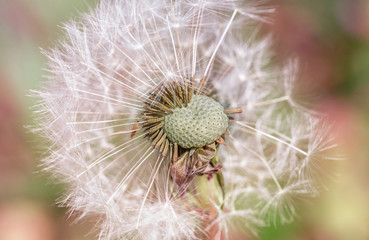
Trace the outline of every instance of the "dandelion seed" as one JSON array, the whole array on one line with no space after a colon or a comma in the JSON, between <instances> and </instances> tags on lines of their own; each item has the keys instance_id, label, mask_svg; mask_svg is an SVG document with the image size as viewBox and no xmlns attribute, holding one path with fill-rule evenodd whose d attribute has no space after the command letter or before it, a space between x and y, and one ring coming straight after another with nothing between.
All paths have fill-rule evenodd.
<instances>
[{"instance_id":1,"label":"dandelion seed","mask_svg":"<svg viewBox=\"0 0 369 240\"><path fill-rule=\"evenodd\" d=\"M272 62L271 39L258 34L258 23L270 21L264 16L273 10L232 0L137 1L102 0L96 9L85 15L77 22L72 21L64 26L69 39L45 54L49 57L49 79L43 91L39 92L39 130L52 144L49 149L50 155L44 159L45 167L69 184L69 190L63 201L65 205L86 215L92 214L100 216L99 239L221 239L230 237L233 231L256 234L258 226L279 220L291 221L296 211L294 203L300 198L314 196L320 187L319 176L319 164L324 161L334 161L338 159L333 153L333 140L321 126L322 120L318 114L307 108L295 97L296 64L292 60L284 68Z\"/></svg>"}]
</instances>

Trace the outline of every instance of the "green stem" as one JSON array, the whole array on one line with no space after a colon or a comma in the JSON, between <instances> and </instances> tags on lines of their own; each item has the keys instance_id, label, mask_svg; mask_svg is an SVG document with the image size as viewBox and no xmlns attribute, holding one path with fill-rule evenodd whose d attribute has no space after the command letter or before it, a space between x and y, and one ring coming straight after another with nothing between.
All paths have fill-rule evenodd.
<instances>
[{"instance_id":1,"label":"green stem","mask_svg":"<svg viewBox=\"0 0 369 240\"><path fill-rule=\"evenodd\" d=\"M207 208L212 206L215 203L223 209L225 193L224 188L224 179L221 168L216 175L215 173L216 176L214 176L209 180L207 175L202 176L198 178L198 195L203 207ZM210 162L213 166L217 166L219 165L218 156L218 146L217 149L215 156L210 160Z\"/></svg>"}]
</instances>

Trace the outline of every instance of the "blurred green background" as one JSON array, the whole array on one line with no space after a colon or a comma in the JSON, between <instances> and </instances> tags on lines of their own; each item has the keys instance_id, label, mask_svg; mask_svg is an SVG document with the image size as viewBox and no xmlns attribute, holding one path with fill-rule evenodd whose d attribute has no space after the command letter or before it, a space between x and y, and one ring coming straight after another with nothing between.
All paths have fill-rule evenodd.
<instances>
[{"instance_id":1,"label":"blurred green background","mask_svg":"<svg viewBox=\"0 0 369 240\"><path fill-rule=\"evenodd\" d=\"M260 235L263 240L368 240L369 236L369 0L270 0L268 4L276 7L277 11L273 17L274 25L264 25L265 32L274 32L276 57L282 59L293 54L299 58L303 67L302 78L310 84L317 86L316 93L319 98L319 110L325 112L335 123L335 131L339 133L339 139L347 159L338 166L336 180L316 199L300 209L300 215L292 224L261 229ZM41 155L38 137L26 130L25 126L33 124L32 107L34 100L28 96L30 89L40 89L45 73L46 61L39 48L48 49L64 38L60 25L95 5L95 1L81 0L0 0L0 240L63 240L94 239L94 236L85 236L89 229L89 224L72 224L78 213L69 217L65 215L65 210L56 206L57 199L63 192L63 186L51 183L48 175L41 173L38 166Z\"/></svg>"}]
</instances>

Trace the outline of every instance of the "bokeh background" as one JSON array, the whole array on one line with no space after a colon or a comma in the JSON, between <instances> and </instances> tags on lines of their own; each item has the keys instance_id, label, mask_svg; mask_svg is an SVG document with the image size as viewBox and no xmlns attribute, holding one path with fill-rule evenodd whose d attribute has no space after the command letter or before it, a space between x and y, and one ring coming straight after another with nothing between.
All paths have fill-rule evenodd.
<instances>
[{"instance_id":1,"label":"bokeh background","mask_svg":"<svg viewBox=\"0 0 369 240\"><path fill-rule=\"evenodd\" d=\"M301 77L310 85L315 85L314 95L319 99L318 110L326 113L335 124L334 131L338 133L338 138L341 143L340 149L348 159L337 164L335 181L330 182L327 189L316 199L303 206L296 221L288 225L267 227L260 230L260 238L266 240L369 240L369 0L270 0L268 4L277 7L273 25L265 25L262 31L274 33L276 44L277 59L283 59L292 54L300 59L302 67ZM66 215L66 210L56 206L57 198L63 194L64 186L50 181L50 175L40 172L39 161L43 154L40 150L40 139L24 127L33 124L32 107L36 102L28 96L31 89L40 89L45 76L46 58L40 53L40 49L48 49L65 37L60 27L62 23L95 5L96 1L82 0L0 0L0 240L69 240L96 239L89 232L93 226L93 221L82 223L75 223L76 215Z\"/></svg>"}]
</instances>

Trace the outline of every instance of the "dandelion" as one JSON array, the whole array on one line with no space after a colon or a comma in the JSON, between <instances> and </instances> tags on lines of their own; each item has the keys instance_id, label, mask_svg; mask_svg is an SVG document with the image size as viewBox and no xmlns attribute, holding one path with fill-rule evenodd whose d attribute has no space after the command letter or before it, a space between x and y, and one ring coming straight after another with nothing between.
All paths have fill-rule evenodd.
<instances>
[{"instance_id":1,"label":"dandelion","mask_svg":"<svg viewBox=\"0 0 369 240\"><path fill-rule=\"evenodd\" d=\"M320 165L327 161L334 160L332 139L319 114L308 108L296 93L298 88L297 61L291 60L282 66L272 61L271 37L258 34L259 23L268 21L267 15L274 10L235 0L135 1L102 0L96 9L65 25L67 40L60 42L59 47L45 53L49 59L49 80L43 91L37 92L39 99L39 131L52 143L48 150L49 154L43 161L46 168L69 185L68 192L61 201L73 211L80 211L82 216L90 215L99 216L96 226L99 232L99 239L218 239L232 238L232 234L257 234L257 227L279 221L288 222L292 220L300 199L315 196L322 185L319 179Z\"/></svg>"}]
</instances>

